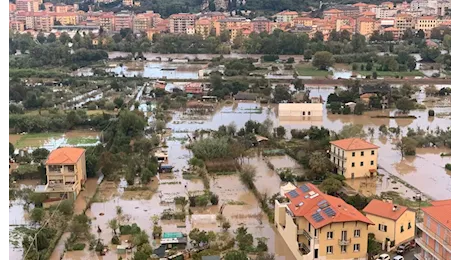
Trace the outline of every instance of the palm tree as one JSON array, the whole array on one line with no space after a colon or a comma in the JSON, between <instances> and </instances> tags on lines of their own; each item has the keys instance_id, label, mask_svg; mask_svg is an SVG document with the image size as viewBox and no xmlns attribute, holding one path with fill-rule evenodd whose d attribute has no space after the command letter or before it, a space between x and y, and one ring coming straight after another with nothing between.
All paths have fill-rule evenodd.
<instances>
[{"instance_id":1,"label":"palm tree","mask_svg":"<svg viewBox=\"0 0 460 260\"><path fill-rule=\"evenodd\" d=\"M117 234L116 230L117 230L119 226L118 222L116 218L109 220L108 225L109 228L112 229L112 230L115 236Z\"/></svg>"}]
</instances>

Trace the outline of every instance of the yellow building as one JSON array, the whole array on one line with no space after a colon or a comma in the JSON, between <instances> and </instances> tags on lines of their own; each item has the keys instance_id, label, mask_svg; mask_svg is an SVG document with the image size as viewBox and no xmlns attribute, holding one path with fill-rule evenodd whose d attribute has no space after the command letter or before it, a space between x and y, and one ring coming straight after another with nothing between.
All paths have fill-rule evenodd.
<instances>
[{"instance_id":1,"label":"yellow building","mask_svg":"<svg viewBox=\"0 0 460 260\"><path fill-rule=\"evenodd\" d=\"M436 27L437 27L438 23L437 17L433 16L423 16L416 19L415 28L416 31L421 30L423 30L427 38L429 38L431 35L431 30Z\"/></svg>"},{"instance_id":2,"label":"yellow building","mask_svg":"<svg viewBox=\"0 0 460 260\"><path fill-rule=\"evenodd\" d=\"M356 260L367 260L367 243L369 226L374 224L356 209L339 198L322 193L314 184L307 183L285 194L287 202L275 201L275 226L282 237L297 260L329 259Z\"/></svg>"},{"instance_id":3,"label":"yellow building","mask_svg":"<svg viewBox=\"0 0 460 260\"><path fill-rule=\"evenodd\" d=\"M286 22L290 23L291 21L299 16L298 12L294 11L291 11L287 10L279 13L275 14L275 18L276 22Z\"/></svg>"},{"instance_id":4,"label":"yellow building","mask_svg":"<svg viewBox=\"0 0 460 260\"><path fill-rule=\"evenodd\" d=\"M407 29L411 29L411 31L414 27L414 17L408 14L398 14L395 18L395 28L398 29L396 37L400 38L401 37L405 34L404 33Z\"/></svg>"},{"instance_id":5,"label":"yellow building","mask_svg":"<svg viewBox=\"0 0 460 260\"><path fill-rule=\"evenodd\" d=\"M55 21L59 21L62 25L76 25L77 23L77 17L76 13L70 12L67 12L63 13L55 13Z\"/></svg>"},{"instance_id":6,"label":"yellow building","mask_svg":"<svg viewBox=\"0 0 460 260\"><path fill-rule=\"evenodd\" d=\"M86 170L85 150L80 148L64 148L58 148L50 153L46 162L47 183L43 190L38 191L43 192L48 194L48 202L57 201L64 199L75 199L81 190L82 184L87 180Z\"/></svg>"},{"instance_id":7,"label":"yellow building","mask_svg":"<svg viewBox=\"0 0 460 260\"><path fill-rule=\"evenodd\" d=\"M357 20L357 31L358 33L367 37L369 37L374 32L375 28L375 20L371 18L363 17L362 17Z\"/></svg>"},{"instance_id":8,"label":"yellow building","mask_svg":"<svg viewBox=\"0 0 460 260\"><path fill-rule=\"evenodd\" d=\"M323 104L321 103L280 103L278 106L278 113L279 117L317 117L322 118L323 114Z\"/></svg>"},{"instance_id":9,"label":"yellow building","mask_svg":"<svg viewBox=\"0 0 460 260\"><path fill-rule=\"evenodd\" d=\"M349 138L330 142L331 146L330 155L330 160L336 167L337 173L342 175L348 179L359 178L371 176L377 171L378 149L379 147L373 144L359 138Z\"/></svg>"},{"instance_id":10,"label":"yellow building","mask_svg":"<svg viewBox=\"0 0 460 260\"><path fill-rule=\"evenodd\" d=\"M390 202L373 199L363 210L367 216L375 225L369 227L369 233L375 234L375 238L383 245L385 251L390 251L402 244L413 240L415 236L415 228L416 216L415 212L403 206L396 205Z\"/></svg>"},{"instance_id":11,"label":"yellow building","mask_svg":"<svg viewBox=\"0 0 460 260\"><path fill-rule=\"evenodd\" d=\"M199 34L205 38L209 36L213 27L211 19L207 18L200 18L195 24L195 33L198 34Z\"/></svg>"}]
</instances>

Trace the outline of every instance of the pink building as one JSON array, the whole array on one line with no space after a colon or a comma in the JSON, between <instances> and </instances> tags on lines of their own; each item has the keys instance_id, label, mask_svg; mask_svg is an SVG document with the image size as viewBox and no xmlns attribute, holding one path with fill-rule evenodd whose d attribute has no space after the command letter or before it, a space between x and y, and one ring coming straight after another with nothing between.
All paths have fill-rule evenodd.
<instances>
[{"instance_id":1,"label":"pink building","mask_svg":"<svg viewBox=\"0 0 460 260\"><path fill-rule=\"evenodd\" d=\"M416 241L417 247L415 257L420 260L451 260L451 199L447 200L430 202L433 206L422 208L423 214L424 212L423 222L417 223L417 227L420 231L421 234L417 236Z\"/></svg>"}]
</instances>

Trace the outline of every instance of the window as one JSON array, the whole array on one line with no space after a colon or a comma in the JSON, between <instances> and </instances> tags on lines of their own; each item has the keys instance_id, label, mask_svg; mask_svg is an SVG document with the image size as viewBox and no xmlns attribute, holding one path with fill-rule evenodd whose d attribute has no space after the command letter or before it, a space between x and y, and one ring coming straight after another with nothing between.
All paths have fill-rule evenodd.
<instances>
[{"instance_id":1,"label":"window","mask_svg":"<svg viewBox=\"0 0 460 260\"><path fill-rule=\"evenodd\" d=\"M345 245L341 246L341 251L342 253L346 253L347 249L347 247L348 246Z\"/></svg>"},{"instance_id":2,"label":"window","mask_svg":"<svg viewBox=\"0 0 460 260\"><path fill-rule=\"evenodd\" d=\"M435 242L435 252L438 253L439 253L439 243Z\"/></svg>"},{"instance_id":3,"label":"window","mask_svg":"<svg viewBox=\"0 0 460 260\"><path fill-rule=\"evenodd\" d=\"M314 237L317 237L317 229L315 229L314 232Z\"/></svg>"},{"instance_id":4,"label":"window","mask_svg":"<svg viewBox=\"0 0 460 260\"><path fill-rule=\"evenodd\" d=\"M426 225L429 229L430 227L430 222L431 224L430 216L427 216L426 223L427 221Z\"/></svg>"},{"instance_id":5,"label":"window","mask_svg":"<svg viewBox=\"0 0 460 260\"><path fill-rule=\"evenodd\" d=\"M426 244L429 245L429 236L425 234L426 240Z\"/></svg>"},{"instance_id":6,"label":"window","mask_svg":"<svg viewBox=\"0 0 460 260\"><path fill-rule=\"evenodd\" d=\"M361 151L361 156L364 156L364 151Z\"/></svg>"},{"instance_id":7,"label":"window","mask_svg":"<svg viewBox=\"0 0 460 260\"><path fill-rule=\"evenodd\" d=\"M440 230L441 228L439 223L438 222L436 234L439 236L440 236Z\"/></svg>"},{"instance_id":8,"label":"window","mask_svg":"<svg viewBox=\"0 0 460 260\"><path fill-rule=\"evenodd\" d=\"M400 230L401 233L404 232L404 225L401 225Z\"/></svg>"},{"instance_id":9,"label":"window","mask_svg":"<svg viewBox=\"0 0 460 260\"><path fill-rule=\"evenodd\" d=\"M360 162L360 166L364 166L364 162Z\"/></svg>"},{"instance_id":10,"label":"window","mask_svg":"<svg viewBox=\"0 0 460 260\"><path fill-rule=\"evenodd\" d=\"M360 251L360 244L354 244L353 247L353 251L356 252Z\"/></svg>"},{"instance_id":11,"label":"window","mask_svg":"<svg viewBox=\"0 0 460 260\"><path fill-rule=\"evenodd\" d=\"M354 232L354 236L355 238L359 238L360 236L360 230L355 230Z\"/></svg>"},{"instance_id":12,"label":"window","mask_svg":"<svg viewBox=\"0 0 460 260\"><path fill-rule=\"evenodd\" d=\"M375 151L373 149L371 152L371 155L374 155L375 153Z\"/></svg>"},{"instance_id":13,"label":"window","mask_svg":"<svg viewBox=\"0 0 460 260\"><path fill-rule=\"evenodd\" d=\"M412 228L411 223L410 221L408 224L408 230L410 230Z\"/></svg>"},{"instance_id":14,"label":"window","mask_svg":"<svg viewBox=\"0 0 460 260\"><path fill-rule=\"evenodd\" d=\"M310 234L311 230L311 224L309 222L308 227L308 231Z\"/></svg>"},{"instance_id":15,"label":"window","mask_svg":"<svg viewBox=\"0 0 460 260\"><path fill-rule=\"evenodd\" d=\"M370 165L374 165L374 161L372 161L371 160Z\"/></svg>"},{"instance_id":16,"label":"window","mask_svg":"<svg viewBox=\"0 0 460 260\"><path fill-rule=\"evenodd\" d=\"M353 161L351 165L353 167L355 167L355 163Z\"/></svg>"},{"instance_id":17,"label":"window","mask_svg":"<svg viewBox=\"0 0 460 260\"><path fill-rule=\"evenodd\" d=\"M327 254L333 254L333 246L327 246L326 248Z\"/></svg>"},{"instance_id":18,"label":"window","mask_svg":"<svg viewBox=\"0 0 460 260\"><path fill-rule=\"evenodd\" d=\"M382 224L379 224L379 229L378 227L379 231L387 232L387 226Z\"/></svg>"},{"instance_id":19,"label":"window","mask_svg":"<svg viewBox=\"0 0 460 260\"><path fill-rule=\"evenodd\" d=\"M308 116L312 115L311 114L310 110L309 112L308 110Z\"/></svg>"},{"instance_id":20,"label":"window","mask_svg":"<svg viewBox=\"0 0 460 260\"><path fill-rule=\"evenodd\" d=\"M328 240L333 239L333 232L329 231L328 233L327 231L327 238Z\"/></svg>"},{"instance_id":21,"label":"window","mask_svg":"<svg viewBox=\"0 0 460 260\"><path fill-rule=\"evenodd\" d=\"M355 152L352 152L352 157L355 157Z\"/></svg>"}]
</instances>

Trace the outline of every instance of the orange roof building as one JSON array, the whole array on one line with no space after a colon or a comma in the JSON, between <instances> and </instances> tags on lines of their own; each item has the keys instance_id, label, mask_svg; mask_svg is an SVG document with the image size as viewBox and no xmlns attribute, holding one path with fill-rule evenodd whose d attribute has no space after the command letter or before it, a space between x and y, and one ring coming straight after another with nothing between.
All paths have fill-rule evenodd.
<instances>
[{"instance_id":1,"label":"orange roof building","mask_svg":"<svg viewBox=\"0 0 460 260\"><path fill-rule=\"evenodd\" d=\"M69 164L73 164L77 163L81 156L85 153L85 149L77 148L66 147L64 148L59 148L55 150L50 153L46 162L46 165L54 165Z\"/></svg>"},{"instance_id":2,"label":"orange roof building","mask_svg":"<svg viewBox=\"0 0 460 260\"><path fill-rule=\"evenodd\" d=\"M369 232L375 234L375 239L386 247L386 251L390 251L393 250L402 244L413 240L415 235L415 229L416 215L414 211L404 206L395 205L390 201L385 201L374 199L362 210L366 215L375 225L369 227Z\"/></svg>"},{"instance_id":3,"label":"orange roof building","mask_svg":"<svg viewBox=\"0 0 460 260\"><path fill-rule=\"evenodd\" d=\"M330 160L335 165L336 173L343 175L346 179L350 179L366 177L372 177L377 171L378 149L379 147L360 138L349 138L346 139L331 141Z\"/></svg>"},{"instance_id":4,"label":"orange roof building","mask_svg":"<svg viewBox=\"0 0 460 260\"><path fill-rule=\"evenodd\" d=\"M312 259L315 250L317 258L326 259L365 259L367 251L367 239L369 226L373 225L373 222L352 206L348 204L341 199L324 193L311 183L306 183L284 194L289 202L275 202L275 217L274 222L280 234L297 260L305 259L309 259L307 255L310 254Z\"/></svg>"},{"instance_id":5,"label":"orange roof building","mask_svg":"<svg viewBox=\"0 0 460 260\"><path fill-rule=\"evenodd\" d=\"M417 227L421 233L415 239L417 247L415 256L419 259L439 259L443 260L447 259L451 259L451 200L433 201L431 202L432 206L421 208L424 214L423 218L423 222L417 223Z\"/></svg>"}]
</instances>

